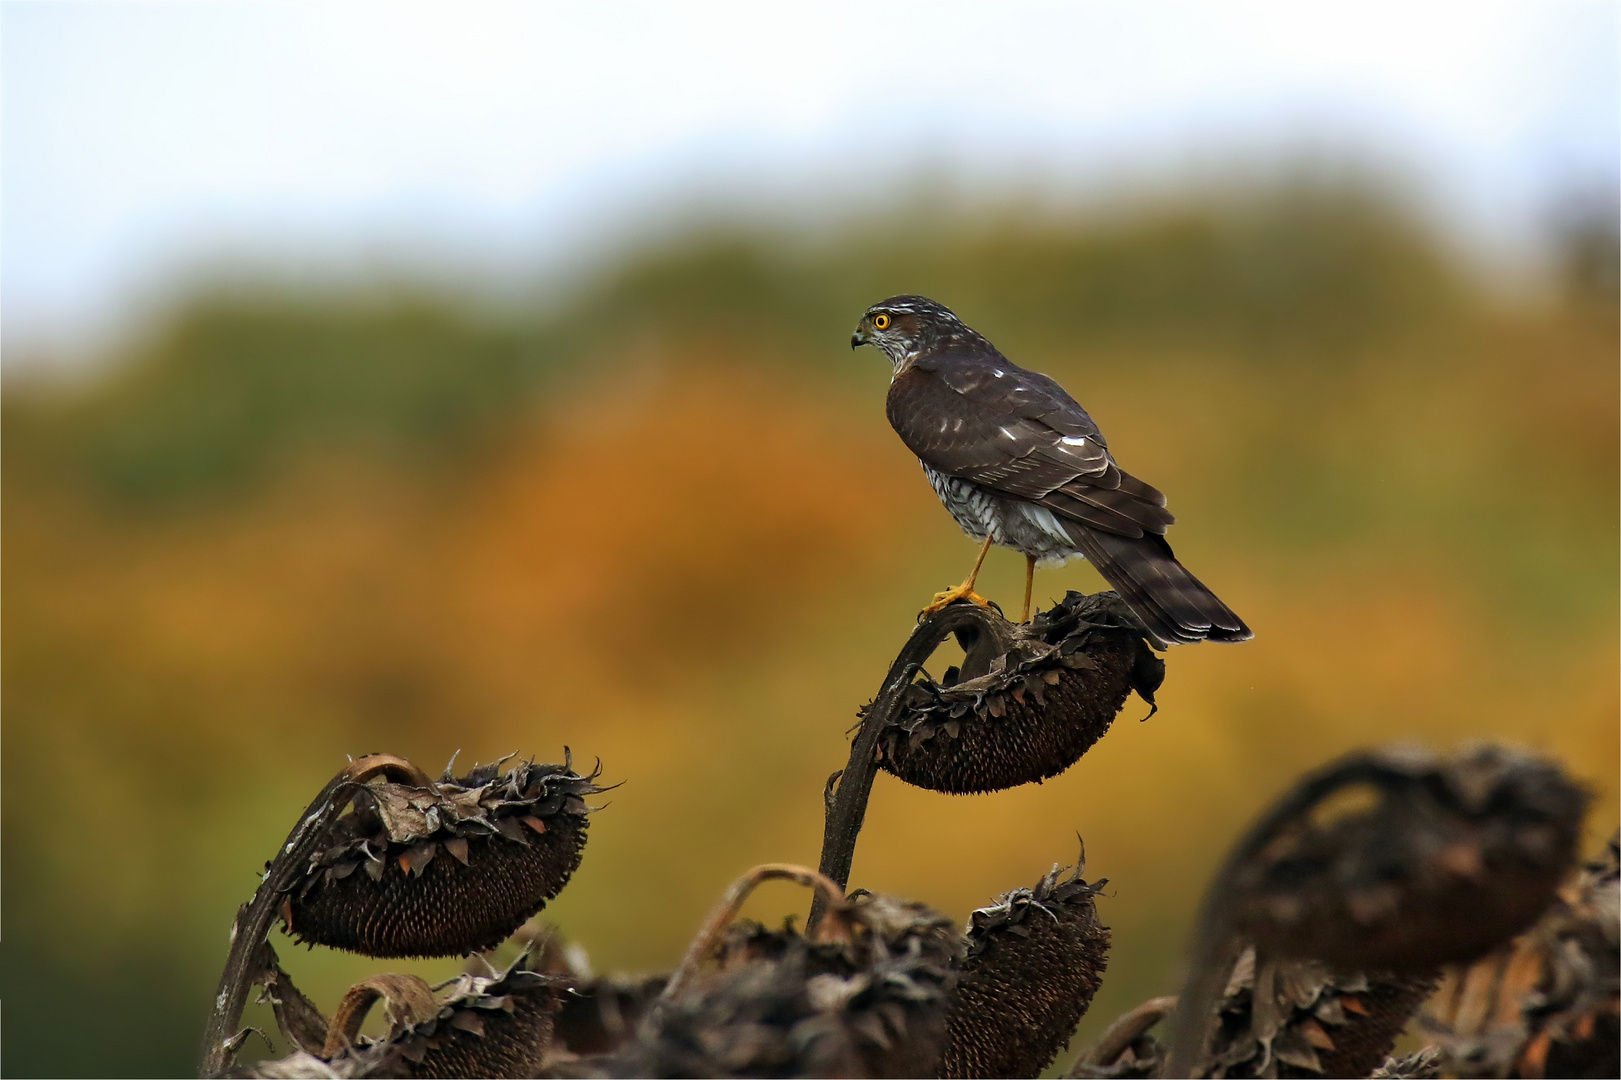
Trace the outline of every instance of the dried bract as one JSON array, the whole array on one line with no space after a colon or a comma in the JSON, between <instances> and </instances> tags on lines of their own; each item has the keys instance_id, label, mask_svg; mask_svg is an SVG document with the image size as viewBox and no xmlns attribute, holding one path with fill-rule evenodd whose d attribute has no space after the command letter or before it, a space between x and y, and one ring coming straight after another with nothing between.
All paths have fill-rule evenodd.
<instances>
[{"instance_id":1,"label":"dried bract","mask_svg":"<svg viewBox=\"0 0 1621 1080\"><path fill-rule=\"evenodd\" d=\"M938 1075L946 1077L1037 1076L1051 1063L1070 1038L1098 988L1107 962L1111 933L1097 919L1094 898L1104 882L1089 884L1081 879L1079 865L1066 880L1057 868L1031 888L1014 890L971 915L955 998L948 1014L946 1042Z\"/></svg>"},{"instance_id":2,"label":"dried bract","mask_svg":"<svg viewBox=\"0 0 1621 1080\"><path fill-rule=\"evenodd\" d=\"M912 785L948 793L990 792L1049 778L1067 770L1107 731L1133 689L1151 705L1164 676L1164 662L1154 654L1125 604L1112 592L1087 595L1071 591L1059 604L1020 627L991 614L985 625L956 631L966 653L962 670L948 669L940 683L924 676L908 686L900 715L878 736L879 767Z\"/></svg>"},{"instance_id":3,"label":"dried bract","mask_svg":"<svg viewBox=\"0 0 1621 1080\"><path fill-rule=\"evenodd\" d=\"M1445 963L1476 958L1530 925L1554 898L1559 883L1574 861L1587 795L1553 763L1499 747L1484 746L1446 758L1405 750L1352 756L1303 782L1246 844L1216 886L1233 929L1268 952L1321 960L1341 970L1425 973Z\"/></svg>"},{"instance_id":4,"label":"dried bract","mask_svg":"<svg viewBox=\"0 0 1621 1080\"><path fill-rule=\"evenodd\" d=\"M500 773L499 763L478 767L462 778L400 780L394 776L373 778L355 797L352 809L340 818L286 893L281 912L289 933L299 940L377 957L421 957L459 955L490 948L502 941L560 891L580 862L586 838L588 797L603 790L567 765L530 763Z\"/></svg>"}]
</instances>

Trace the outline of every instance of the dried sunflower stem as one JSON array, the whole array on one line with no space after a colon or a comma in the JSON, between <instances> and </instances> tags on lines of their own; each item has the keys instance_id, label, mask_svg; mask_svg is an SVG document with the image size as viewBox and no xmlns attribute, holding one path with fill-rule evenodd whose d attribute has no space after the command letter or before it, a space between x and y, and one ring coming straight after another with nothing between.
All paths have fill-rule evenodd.
<instances>
[{"instance_id":1,"label":"dried sunflower stem","mask_svg":"<svg viewBox=\"0 0 1621 1080\"><path fill-rule=\"evenodd\" d=\"M861 829L877 765L876 751L879 735L897 716L903 706L905 690L921 666L950 633L970 626L980 631L981 638L1004 643L1009 636L1005 619L973 603L959 602L923 616L891 666L885 680L866 712L853 743L847 768L830 776L824 795L826 818L819 872L843 889L848 883L856 842ZM814 900L807 922L807 933L813 935L827 907L819 893Z\"/></svg>"},{"instance_id":2,"label":"dried sunflower stem","mask_svg":"<svg viewBox=\"0 0 1621 1080\"><path fill-rule=\"evenodd\" d=\"M1070 1079L1092 1075L1089 1071L1113 1064L1128 1047L1176 1008L1177 996L1165 996L1149 999L1113 1021L1093 1046L1080 1056L1067 1074Z\"/></svg>"},{"instance_id":3,"label":"dried sunflower stem","mask_svg":"<svg viewBox=\"0 0 1621 1080\"><path fill-rule=\"evenodd\" d=\"M660 996L660 1003L673 999L712 951L720 936L735 918L743 903L757 886L767 880L786 879L814 889L818 899L837 909L845 903L842 889L823 875L807 868L792 864L771 863L755 867L734 882L706 919Z\"/></svg>"},{"instance_id":4,"label":"dried sunflower stem","mask_svg":"<svg viewBox=\"0 0 1621 1080\"><path fill-rule=\"evenodd\" d=\"M431 779L407 760L389 755L372 755L355 760L329 782L306 810L266 872L251 902L239 911L232 930L231 946L207 1025L199 1071L201 1077L222 1076L231 1065L232 1046L246 1003L248 991L261 975L260 946L266 940L279 908L279 901L358 790L368 780L380 774L419 787L433 788Z\"/></svg>"},{"instance_id":5,"label":"dried sunflower stem","mask_svg":"<svg viewBox=\"0 0 1621 1080\"><path fill-rule=\"evenodd\" d=\"M330 1023L321 1057L329 1060L345 1049L353 1045L372 1006L380 999L387 1000L391 1035L402 1026L423 1022L438 1013L439 1005L427 983L418 975L391 973L371 977L352 987L346 994Z\"/></svg>"},{"instance_id":6,"label":"dried sunflower stem","mask_svg":"<svg viewBox=\"0 0 1621 1080\"><path fill-rule=\"evenodd\" d=\"M281 967L273 947L266 941L261 943L255 962L258 968L252 981L262 986L270 1002L278 1028L298 1048L314 1055L323 1051L330 1028L330 1020L300 991Z\"/></svg>"}]
</instances>

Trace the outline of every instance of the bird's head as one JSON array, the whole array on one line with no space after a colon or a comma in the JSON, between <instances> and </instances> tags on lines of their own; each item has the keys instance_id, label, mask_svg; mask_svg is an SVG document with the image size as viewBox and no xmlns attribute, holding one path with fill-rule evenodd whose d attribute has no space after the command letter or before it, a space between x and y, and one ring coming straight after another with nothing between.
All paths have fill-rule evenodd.
<instances>
[{"instance_id":1,"label":"bird's head","mask_svg":"<svg viewBox=\"0 0 1621 1080\"><path fill-rule=\"evenodd\" d=\"M899 295L876 303L865 312L851 338L851 349L864 345L872 345L887 356L897 371L909 360L922 351L943 341L972 334L949 308L925 297L913 295Z\"/></svg>"}]
</instances>

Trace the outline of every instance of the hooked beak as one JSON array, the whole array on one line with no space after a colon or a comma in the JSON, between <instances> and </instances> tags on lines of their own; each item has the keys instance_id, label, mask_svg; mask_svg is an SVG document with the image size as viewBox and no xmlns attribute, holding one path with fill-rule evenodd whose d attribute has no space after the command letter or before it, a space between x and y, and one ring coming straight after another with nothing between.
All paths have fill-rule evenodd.
<instances>
[{"instance_id":1,"label":"hooked beak","mask_svg":"<svg viewBox=\"0 0 1621 1080\"><path fill-rule=\"evenodd\" d=\"M859 329L851 335L851 346L852 350L860 346L867 344L867 340L862 330Z\"/></svg>"}]
</instances>

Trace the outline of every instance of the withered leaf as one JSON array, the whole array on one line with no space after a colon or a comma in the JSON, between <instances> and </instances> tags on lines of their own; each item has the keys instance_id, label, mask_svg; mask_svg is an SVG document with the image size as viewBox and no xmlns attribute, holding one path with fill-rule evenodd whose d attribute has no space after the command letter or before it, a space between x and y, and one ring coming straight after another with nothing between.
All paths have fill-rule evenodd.
<instances>
[{"instance_id":1,"label":"withered leaf","mask_svg":"<svg viewBox=\"0 0 1621 1080\"><path fill-rule=\"evenodd\" d=\"M422 801L422 793L396 784L385 784L369 789L390 838L395 843L406 843L430 835L438 829L437 814L431 820L427 809L432 807L431 797L426 807L418 804Z\"/></svg>"},{"instance_id":2,"label":"withered leaf","mask_svg":"<svg viewBox=\"0 0 1621 1080\"><path fill-rule=\"evenodd\" d=\"M468 790L456 790L449 792L442 792L442 806L448 809L461 820L482 815L481 797L485 791L482 787Z\"/></svg>"},{"instance_id":3,"label":"withered leaf","mask_svg":"<svg viewBox=\"0 0 1621 1080\"><path fill-rule=\"evenodd\" d=\"M443 841L444 849L464 865L469 864L469 845L466 839L459 837L455 837Z\"/></svg>"}]
</instances>

